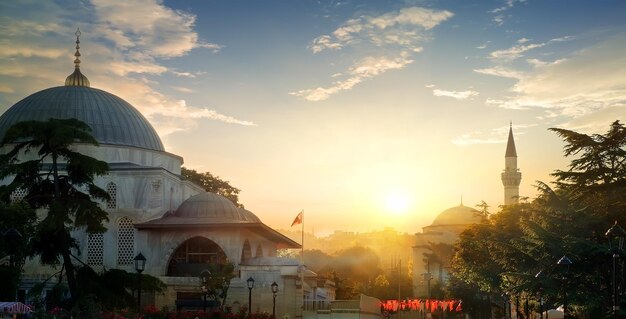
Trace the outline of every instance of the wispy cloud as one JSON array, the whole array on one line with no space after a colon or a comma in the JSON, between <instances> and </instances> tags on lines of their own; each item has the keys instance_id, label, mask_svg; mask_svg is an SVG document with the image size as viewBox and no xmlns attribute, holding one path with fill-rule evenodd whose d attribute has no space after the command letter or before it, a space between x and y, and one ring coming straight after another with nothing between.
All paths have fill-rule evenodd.
<instances>
[{"instance_id":1,"label":"wispy cloud","mask_svg":"<svg viewBox=\"0 0 626 319\"><path fill-rule=\"evenodd\" d=\"M523 75L523 72L511 69L506 67L500 66L494 66L494 67L479 69L474 69L473 71L478 73L496 76L508 78L520 79Z\"/></svg>"},{"instance_id":2,"label":"wispy cloud","mask_svg":"<svg viewBox=\"0 0 626 319\"><path fill-rule=\"evenodd\" d=\"M162 62L166 59L174 59L185 55L194 49L203 49L218 52L223 46L201 40L194 30L196 16L188 12L171 9L158 0L119 1L107 0L93 0L80 6L62 7L53 2L42 2L36 12L31 5L28 15L21 19L8 19L9 14L19 16L22 10L18 1L15 5L0 7L0 29L6 41L0 41L0 89L8 95L3 97L5 102L11 103L36 89L59 85L72 70L74 26L79 25L82 31L81 46L83 73L87 75L93 86L106 90L122 97L139 109L152 123L161 135L194 127L198 119L202 118L240 125L255 125L252 121L241 120L204 107L190 106L183 100L173 98L158 91L158 76L168 73L181 77L194 78L202 73L170 69ZM182 86L173 89L186 93L191 92Z\"/></svg>"},{"instance_id":3,"label":"wispy cloud","mask_svg":"<svg viewBox=\"0 0 626 319\"><path fill-rule=\"evenodd\" d=\"M584 118L593 118L593 122L597 124L599 117L603 117L605 126L616 119L626 120L626 38L621 35L607 38L594 45L552 62L533 60L528 61L531 67L529 71L525 72L511 88L509 96L498 99L488 99L487 103L495 106L512 109L538 109L543 111L541 117L545 119L558 117L565 121L569 120L576 121L578 127L583 127Z\"/></svg>"},{"instance_id":4,"label":"wispy cloud","mask_svg":"<svg viewBox=\"0 0 626 319\"><path fill-rule=\"evenodd\" d=\"M543 47L550 44L557 42L567 41L572 39L574 37L568 36L552 39L546 42L540 43L533 43L525 44L529 42L529 40L525 38L518 40L518 44L510 48L502 50L497 50L490 53L490 58L497 60L513 60L522 57L524 52L534 49Z\"/></svg>"},{"instance_id":5,"label":"wispy cloud","mask_svg":"<svg viewBox=\"0 0 626 319\"><path fill-rule=\"evenodd\" d=\"M288 93L303 98L309 101L319 101L327 99L332 95L344 90L348 90L364 80L378 75L390 70L403 68L407 65L413 62L405 53L404 55L394 59L387 57L373 58L375 57L368 57L362 60L354 66L347 72L351 76L346 79L337 81L328 87L320 87L312 89L306 89Z\"/></svg>"},{"instance_id":6,"label":"wispy cloud","mask_svg":"<svg viewBox=\"0 0 626 319\"><path fill-rule=\"evenodd\" d=\"M433 91L433 95L435 96L450 97L458 100L462 100L471 99L474 97L479 95L479 92L473 90L457 91L450 91L438 89L434 89Z\"/></svg>"},{"instance_id":7,"label":"wispy cloud","mask_svg":"<svg viewBox=\"0 0 626 319\"><path fill-rule=\"evenodd\" d=\"M413 62L413 55L423 50L421 44L429 39L428 31L454 15L450 11L436 10L418 7L408 7L397 11L385 13L377 16L361 16L357 18L348 20L330 34L322 35L312 40L308 48L314 53L319 53L326 51L342 50L347 47L353 47L357 53L370 51L374 48L388 52L384 55L375 56L371 55L361 56L346 72L341 72L343 79L337 80L328 86L294 91L288 94L300 97L310 101L319 101L327 99L332 95L342 91L351 89L363 80L377 76L389 70L401 69ZM340 78L336 71L331 78Z\"/></svg>"},{"instance_id":8,"label":"wispy cloud","mask_svg":"<svg viewBox=\"0 0 626 319\"><path fill-rule=\"evenodd\" d=\"M508 137L509 125L486 130L480 130L463 134L451 140L453 144L461 146L468 146L480 144L501 144L506 143ZM526 133L523 129L536 126L536 124L516 124L512 126L515 131L516 139L518 139Z\"/></svg>"},{"instance_id":9,"label":"wispy cloud","mask_svg":"<svg viewBox=\"0 0 626 319\"><path fill-rule=\"evenodd\" d=\"M512 8L517 4L515 3L522 3L526 1L527 0L506 0L503 5L492 10L489 12L494 14L493 20L496 24L500 26L504 24L504 19L505 17L504 12Z\"/></svg>"}]
</instances>

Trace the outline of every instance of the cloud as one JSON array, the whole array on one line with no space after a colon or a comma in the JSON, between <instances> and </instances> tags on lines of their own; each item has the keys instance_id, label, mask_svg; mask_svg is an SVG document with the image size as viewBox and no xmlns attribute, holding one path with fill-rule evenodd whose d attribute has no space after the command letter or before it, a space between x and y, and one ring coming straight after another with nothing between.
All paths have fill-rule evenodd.
<instances>
[{"instance_id":1,"label":"cloud","mask_svg":"<svg viewBox=\"0 0 626 319\"><path fill-rule=\"evenodd\" d=\"M371 78L390 70L403 68L414 61L405 55L396 58L384 57L375 58L369 57L362 60L354 66L347 72L351 76L346 79L337 81L328 87L320 87L313 89L306 89L288 93L303 98L309 101L321 101L327 99L332 95L344 90L348 90L352 88L357 84L368 78Z\"/></svg>"},{"instance_id":2,"label":"cloud","mask_svg":"<svg viewBox=\"0 0 626 319\"><path fill-rule=\"evenodd\" d=\"M462 100L471 99L474 97L479 95L479 92L473 90L459 91L450 91L438 89L434 89L433 91L433 95L436 96L450 97L458 100Z\"/></svg>"},{"instance_id":3,"label":"cloud","mask_svg":"<svg viewBox=\"0 0 626 319\"><path fill-rule=\"evenodd\" d=\"M459 146L467 146L483 144L503 144L507 142L509 127L511 126L507 125L484 131L481 130L463 134L453 139L452 138L452 143ZM535 124L517 124L512 126L515 131L516 139L518 139L526 133L523 129L538 126Z\"/></svg>"},{"instance_id":4,"label":"cloud","mask_svg":"<svg viewBox=\"0 0 626 319\"><path fill-rule=\"evenodd\" d=\"M530 41L525 38L518 40L519 44L507 49L501 50L497 50L490 53L490 58L497 60L513 60L523 56L523 53L530 50L543 47L550 44L557 42L567 41L572 39L574 37L568 36L556 38L543 43L525 44Z\"/></svg>"},{"instance_id":5,"label":"cloud","mask_svg":"<svg viewBox=\"0 0 626 319\"><path fill-rule=\"evenodd\" d=\"M308 47L315 54L325 51L331 51L342 50L348 47L353 48L356 55L362 52L382 51L387 52L383 55L367 55L351 59L357 61L344 72L333 72L331 78L339 78L343 75L342 79L336 80L327 86L293 91L288 94L300 97L310 101L319 101L327 99L332 95L352 88L366 79L372 78L389 70L401 69L413 62L412 55L423 51L422 43L429 40L428 31L454 15L450 12L445 10L436 10L418 7L407 7L398 11L390 12L375 16L364 15L353 19L349 19L331 33L319 36L312 40Z\"/></svg>"},{"instance_id":6,"label":"cloud","mask_svg":"<svg viewBox=\"0 0 626 319\"><path fill-rule=\"evenodd\" d=\"M177 91L184 93L191 93L196 92L192 89L186 88L185 87L173 86L172 88Z\"/></svg>"},{"instance_id":7,"label":"cloud","mask_svg":"<svg viewBox=\"0 0 626 319\"><path fill-rule=\"evenodd\" d=\"M474 69L473 71L478 73L496 76L508 78L520 79L523 76L523 72L511 69L501 66L494 66L494 67L479 69Z\"/></svg>"},{"instance_id":8,"label":"cloud","mask_svg":"<svg viewBox=\"0 0 626 319\"><path fill-rule=\"evenodd\" d=\"M583 119L593 118L596 123L599 117L603 117L605 125L617 119L626 119L626 37L622 35L607 37L594 45L578 51L568 57L559 59L553 62L531 62L532 68L522 76L518 80L510 89L511 95L502 99L492 99L487 102L504 108L525 109L538 109L543 111L542 118L559 118L566 121L570 120L578 122L577 127L583 127Z\"/></svg>"},{"instance_id":9,"label":"cloud","mask_svg":"<svg viewBox=\"0 0 626 319\"><path fill-rule=\"evenodd\" d=\"M95 0L75 6L62 7L53 2L43 2L35 7L19 1L10 6L0 4L0 30L5 38L0 43L0 89L3 93L2 101L9 105L28 94L46 87L62 85L64 78L73 71L73 27L79 25L81 29L81 69L93 86L105 90L122 97L142 112L151 122L161 136L195 127L198 119L208 119L231 124L251 126L253 122L236 118L205 107L188 106L186 101L168 96L158 91L159 77L167 72L182 77L192 78L203 73L169 69L162 61L166 59L173 59L187 54L194 49L205 49L217 52L222 46L200 40L194 30L196 16L190 13L169 8L157 0L122 1L104 0ZM186 93L191 91L181 86L173 89Z\"/></svg>"},{"instance_id":10,"label":"cloud","mask_svg":"<svg viewBox=\"0 0 626 319\"><path fill-rule=\"evenodd\" d=\"M423 31L429 30L453 16L451 12L444 10L435 10L418 7L404 8L397 12L391 12L376 16L362 16L356 19L351 19L347 21L340 27L333 31L331 35L322 35L314 39L311 43L309 47L315 54L326 50L338 50L347 46L365 43L373 44L377 46L396 45L411 49L419 47L416 44L425 39Z\"/></svg>"},{"instance_id":11,"label":"cloud","mask_svg":"<svg viewBox=\"0 0 626 319\"><path fill-rule=\"evenodd\" d=\"M500 26L504 24L504 19L505 17L503 13L504 12L514 7L516 3L522 3L526 1L527 0L506 0L503 6L497 7L489 12L495 14L494 18L493 16L493 20L496 24L496 25Z\"/></svg>"}]
</instances>

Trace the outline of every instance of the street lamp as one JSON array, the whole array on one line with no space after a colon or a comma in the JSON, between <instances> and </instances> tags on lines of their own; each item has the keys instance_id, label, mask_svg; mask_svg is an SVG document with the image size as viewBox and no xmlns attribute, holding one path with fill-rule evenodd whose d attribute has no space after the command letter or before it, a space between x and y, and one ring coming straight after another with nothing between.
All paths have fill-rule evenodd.
<instances>
[{"instance_id":1,"label":"street lamp","mask_svg":"<svg viewBox=\"0 0 626 319\"><path fill-rule=\"evenodd\" d=\"M618 318L619 309L618 294L618 286L616 278L617 271L616 270L617 260L621 251L623 250L623 243L626 236L626 232L618 224L616 220L614 225L608 229L605 235L609 242L609 249L612 253L613 261L612 280L613 292L613 317L616 319Z\"/></svg>"},{"instance_id":2,"label":"street lamp","mask_svg":"<svg viewBox=\"0 0 626 319\"><path fill-rule=\"evenodd\" d=\"M137 302L138 318L140 318L141 314L141 274L145 269L146 260L145 256L141 253L139 253L134 259L134 263L135 269L138 275L138 297Z\"/></svg>"},{"instance_id":3,"label":"street lamp","mask_svg":"<svg viewBox=\"0 0 626 319\"><path fill-rule=\"evenodd\" d=\"M569 269L569 268L572 264L572 262L568 257L564 255L558 260L557 265L566 266L566 268L565 272L563 276L563 308L564 318L567 319L568 317L568 308L567 299L566 274L568 273Z\"/></svg>"},{"instance_id":4,"label":"street lamp","mask_svg":"<svg viewBox=\"0 0 626 319\"><path fill-rule=\"evenodd\" d=\"M274 319L276 318L275 313L276 315L276 298L278 290L278 284L275 282L274 281L271 285L271 290L273 294L273 303L272 314L272 318Z\"/></svg>"},{"instance_id":5,"label":"street lamp","mask_svg":"<svg viewBox=\"0 0 626 319\"><path fill-rule=\"evenodd\" d=\"M543 271L544 270L540 270L535 276L539 283L538 295L539 299L539 305L540 319L543 319L543 295L542 297L543 284L542 280L544 276Z\"/></svg>"},{"instance_id":6,"label":"street lamp","mask_svg":"<svg viewBox=\"0 0 626 319\"><path fill-rule=\"evenodd\" d=\"M251 316L251 302L252 300L251 295L252 290L254 287L254 282L255 280L251 277L250 276L247 280L247 286L249 290L248 311L248 318L252 317Z\"/></svg>"},{"instance_id":7,"label":"street lamp","mask_svg":"<svg viewBox=\"0 0 626 319\"><path fill-rule=\"evenodd\" d=\"M206 314L206 306L208 289L209 279L211 275L210 271L206 269L205 269L201 272L201 276L202 284L201 288L203 292L203 310Z\"/></svg>"}]
</instances>

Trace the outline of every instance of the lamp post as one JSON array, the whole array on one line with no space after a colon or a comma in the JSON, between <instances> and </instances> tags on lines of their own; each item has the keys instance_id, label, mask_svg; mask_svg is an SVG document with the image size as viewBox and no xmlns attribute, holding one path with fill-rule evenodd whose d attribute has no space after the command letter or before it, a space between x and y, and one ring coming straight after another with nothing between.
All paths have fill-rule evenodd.
<instances>
[{"instance_id":1,"label":"lamp post","mask_svg":"<svg viewBox=\"0 0 626 319\"><path fill-rule=\"evenodd\" d=\"M557 263L557 265L565 266L566 268L565 272L563 276L563 309L564 319L568 319L568 310L567 297L566 276L569 270L569 267L572 265L572 261L565 255L559 259Z\"/></svg>"},{"instance_id":2,"label":"lamp post","mask_svg":"<svg viewBox=\"0 0 626 319\"><path fill-rule=\"evenodd\" d=\"M613 264L612 275L613 297L613 318L617 319L618 317L619 309L618 286L616 278L617 271L616 266L619 255L623 249L623 243L626 236L626 232L618 224L616 220L614 225L608 229L605 235L609 242L609 249L612 253Z\"/></svg>"},{"instance_id":3,"label":"lamp post","mask_svg":"<svg viewBox=\"0 0 626 319\"><path fill-rule=\"evenodd\" d=\"M539 305L540 319L543 319L543 295L542 297L543 284L542 280L544 275L543 274L543 270L540 270L535 276L539 283L538 296Z\"/></svg>"},{"instance_id":4,"label":"lamp post","mask_svg":"<svg viewBox=\"0 0 626 319\"><path fill-rule=\"evenodd\" d=\"M207 297L209 280L211 273L209 270L205 269L201 272L201 278L202 284L201 288L203 292L203 310L206 314L206 309Z\"/></svg>"},{"instance_id":5,"label":"lamp post","mask_svg":"<svg viewBox=\"0 0 626 319\"><path fill-rule=\"evenodd\" d=\"M251 305L252 297L252 293L251 295L252 290L254 287L254 282L255 280L251 277L250 276L247 280L247 286L249 290L248 307L248 318L251 318L251 309L252 303Z\"/></svg>"},{"instance_id":6,"label":"lamp post","mask_svg":"<svg viewBox=\"0 0 626 319\"><path fill-rule=\"evenodd\" d=\"M273 294L273 303L272 314L272 318L275 319L276 317L276 298L278 290L278 284L275 282L274 281L271 285L271 290Z\"/></svg>"},{"instance_id":7,"label":"lamp post","mask_svg":"<svg viewBox=\"0 0 626 319\"><path fill-rule=\"evenodd\" d=\"M138 291L137 304L138 318L142 317L141 316L141 274L145 269L146 260L145 256L141 253L139 253L134 259L134 263L135 269L138 275Z\"/></svg>"}]
</instances>

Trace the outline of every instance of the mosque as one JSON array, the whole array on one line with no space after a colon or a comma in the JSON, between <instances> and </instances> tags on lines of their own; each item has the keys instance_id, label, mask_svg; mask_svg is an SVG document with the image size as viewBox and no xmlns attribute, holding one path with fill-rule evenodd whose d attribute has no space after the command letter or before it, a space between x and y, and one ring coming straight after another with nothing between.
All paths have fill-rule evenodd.
<instances>
[{"instance_id":1,"label":"mosque","mask_svg":"<svg viewBox=\"0 0 626 319\"><path fill-rule=\"evenodd\" d=\"M111 199L101 205L109 215L105 233L90 234L77 230L72 234L79 242L79 250L75 255L96 271L104 269L122 269L135 274L134 259L141 254L146 260L144 273L157 277L168 286L163 294L142 293L142 304L172 309L201 308L202 294L200 276L207 264L233 263L236 275L231 281L226 304L234 308L248 306L249 292L253 299L252 312L272 312L272 284L277 283L276 315L281 318L301 316L303 299L314 300L334 299L333 282L319 281L315 274L307 270L297 260L277 257L277 250L302 248L299 244L264 224L254 213L239 207L220 195L206 192L201 187L181 178L182 157L166 151L158 135L150 123L138 110L118 96L92 87L80 68L80 31L76 32L75 69L66 79L64 86L48 88L32 94L13 105L0 118L0 137L15 123L32 120L46 121L50 118L64 119L75 118L89 125L99 146L76 144L72 146L79 152L107 162L110 169L107 175L96 178L96 184L108 192ZM36 257L25 262L17 299L25 302L27 292L36 284L52 277L59 270L41 265ZM10 198L16 202L26 195L16 190ZM250 278L254 280L252 290L247 282ZM0 153L8 152L8 145Z\"/></svg>"},{"instance_id":2,"label":"mosque","mask_svg":"<svg viewBox=\"0 0 626 319\"><path fill-rule=\"evenodd\" d=\"M413 276L413 295L417 297L430 297L433 285L444 282L447 278L449 262L452 252L446 248L453 244L458 240L460 233L472 224L480 223L484 217L478 210L466 206L462 204L445 210L436 217L431 225L422 228L422 232L416 234L416 243L413 247L413 266L412 270ZM519 194L519 186L521 182L521 174L517 165L517 154L511 125L509 130L505 156L505 168L501 174L501 178L504 189L504 205L511 205L518 202Z\"/></svg>"}]
</instances>

